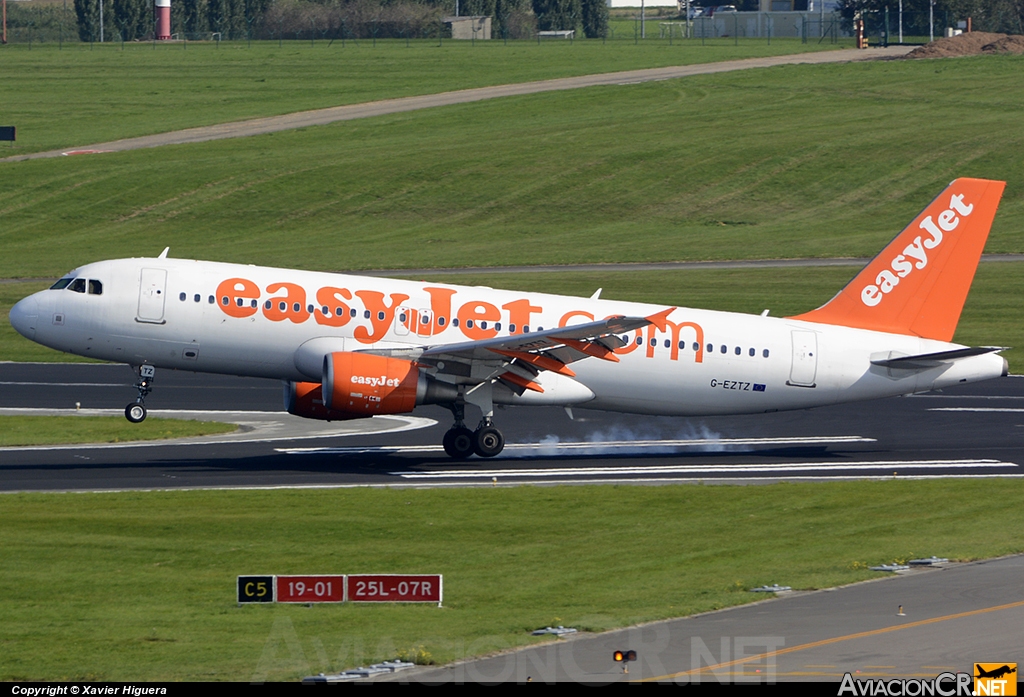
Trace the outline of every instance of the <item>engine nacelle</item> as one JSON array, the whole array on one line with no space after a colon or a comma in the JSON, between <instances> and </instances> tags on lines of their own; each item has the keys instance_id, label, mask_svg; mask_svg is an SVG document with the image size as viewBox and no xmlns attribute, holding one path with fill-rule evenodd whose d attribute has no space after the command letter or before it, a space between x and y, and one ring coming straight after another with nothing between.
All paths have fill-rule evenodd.
<instances>
[{"instance_id":1,"label":"engine nacelle","mask_svg":"<svg viewBox=\"0 0 1024 697\"><path fill-rule=\"evenodd\" d=\"M381 356L343 351L332 353L324 357L322 388L325 406L329 409L364 415L408 413L413 410L426 394L426 380L420 380L421 374L419 368L411 361ZM423 395L418 395L421 382Z\"/></svg>"},{"instance_id":2,"label":"engine nacelle","mask_svg":"<svg viewBox=\"0 0 1024 697\"><path fill-rule=\"evenodd\" d=\"M325 420L339 420L369 417L375 415L409 413L418 405L455 402L458 398L458 388L454 385L436 380L424 373L411 361L368 354L348 352L333 352L323 358L323 377L321 384L306 382L285 384L285 404L288 412L297 416Z\"/></svg>"},{"instance_id":3,"label":"engine nacelle","mask_svg":"<svg viewBox=\"0 0 1024 697\"><path fill-rule=\"evenodd\" d=\"M324 404L321 384L309 382L285 382L284 399L286 411L291 414L306 418L331 421L361 418L362 414L352 414L327 408Z\"/></svg>"}]
</instances>

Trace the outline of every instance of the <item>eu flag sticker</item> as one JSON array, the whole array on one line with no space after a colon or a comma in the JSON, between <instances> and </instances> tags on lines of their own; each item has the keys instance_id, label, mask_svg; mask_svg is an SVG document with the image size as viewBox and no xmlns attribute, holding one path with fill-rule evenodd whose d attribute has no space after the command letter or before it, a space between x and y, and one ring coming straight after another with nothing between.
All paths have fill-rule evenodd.
<instances>
[{"instance_id":1,"label":"eu flag sticker","mask_svg":"<svg viewBox=\"0 0 1024 697\"><path fill-rule=\"evenodd\" d=\"M755 383L753 386L753 391L758 392L763 392L767 389L765 384L759 384Z\"/></svg>"}]
</instances>

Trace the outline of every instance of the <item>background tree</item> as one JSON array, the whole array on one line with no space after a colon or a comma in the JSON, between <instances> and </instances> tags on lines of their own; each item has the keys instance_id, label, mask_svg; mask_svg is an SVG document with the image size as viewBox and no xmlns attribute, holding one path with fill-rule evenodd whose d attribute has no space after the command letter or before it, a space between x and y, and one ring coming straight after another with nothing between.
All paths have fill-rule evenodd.
<instances>
[{"instance_id":1,"label":"background tree","mask_svg":"<svg viewBox=\"0 0 1024 697\"><path fill-rule=\"evenodd\" d=\"M538 29L543 30L578 30L582 15L581 0L533 0L533 10L537 17Z\"/></svg>"},{"instance_id":2,"label":"background tree","mask_svg":"<svg viewBox=\"0 0 1024 697\"><path fill-rule=\"evenodd\" d=\"M154 12L151 0L113 0L114 21L123 40L130 41L144 38L152 33L153 29Z\"/></svg>"},{"instance_id":3,"label":"background tree","mask_svg":"<svg viewBox=\"0 0 1024 697\"><path fill-rule=\"evenodd\" d=\"M602 38L607 36L608 32L608 21L609 17L608 6L604 0L581 0L582 21L584 34L588 38Z\"/></svg>"},{"instance_id":4,"label":"background tree","mask_svg":"<svg viewBox=\"0 0 1024 697\"><path fill-rule=\"evenodd\" d=\"M75 0L74 4L78 27L79 36L82 41L100 41L100 8L99 3L103 1L103 34L105 40L109 40L115 35L113 31L115 26L112 0Z\"/></svg>"}]
</instances>

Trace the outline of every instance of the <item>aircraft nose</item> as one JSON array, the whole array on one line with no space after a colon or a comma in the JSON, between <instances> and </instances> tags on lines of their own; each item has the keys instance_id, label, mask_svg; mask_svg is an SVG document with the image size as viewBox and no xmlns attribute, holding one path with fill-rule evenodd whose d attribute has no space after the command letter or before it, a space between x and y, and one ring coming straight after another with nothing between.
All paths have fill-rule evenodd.
<instances>
[{"instance_id":1,"label":"aircraft nose","mask_svg":"<svg viewBox=\"0 0 1024 697\"><path fill-rule=\"evenodd\" d=\"M34 295L26 298L15 304L12 308L9 315L11 324L18 333L31 340L34 340L38 318L38 300Z\"/></svg>"}]
</instances>

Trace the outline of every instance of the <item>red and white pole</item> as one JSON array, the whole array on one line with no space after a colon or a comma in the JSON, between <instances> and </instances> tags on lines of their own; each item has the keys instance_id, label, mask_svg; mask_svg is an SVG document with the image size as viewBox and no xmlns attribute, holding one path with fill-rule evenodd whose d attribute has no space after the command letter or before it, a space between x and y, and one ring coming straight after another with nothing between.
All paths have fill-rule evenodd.
<instances>
[{"instance_id":1,"label":"red and white pole","mask_svg":"<svg viewBox=\"0 0 1024 697\"><path fill-rule=\"evenodd\" d=\"M171 0L155 0L156 34L157 40L169 40L171 37Z\"/></svg>"}]
</instances>

